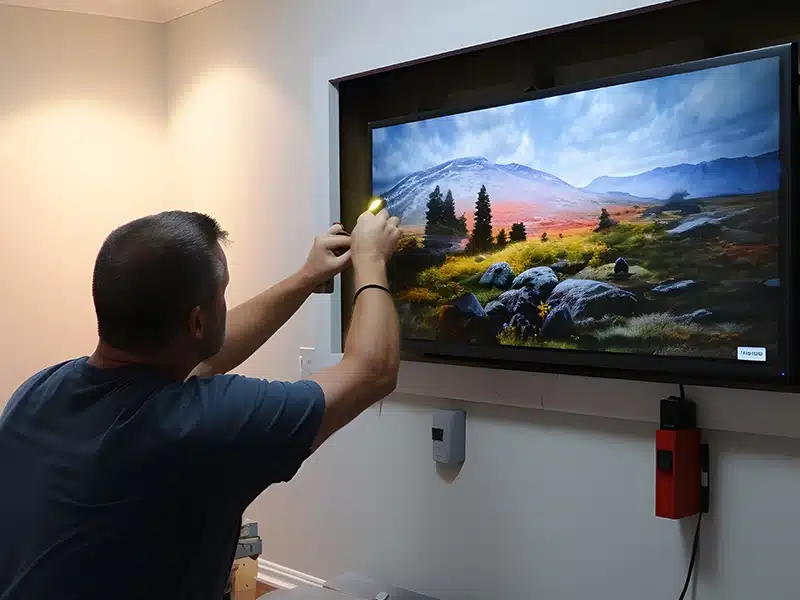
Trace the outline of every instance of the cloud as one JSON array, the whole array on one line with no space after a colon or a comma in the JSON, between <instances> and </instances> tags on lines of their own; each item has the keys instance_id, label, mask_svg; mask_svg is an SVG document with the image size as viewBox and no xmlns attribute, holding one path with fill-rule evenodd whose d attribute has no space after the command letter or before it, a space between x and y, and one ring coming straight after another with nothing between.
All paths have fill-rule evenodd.
<instances>
[{"instance_id":1,"label":"cloud","mask_svg":"<svg viewBox=\"0 0 800 600\"><path fill-rule=\"evenodd\" d=\"M761 154L778 148L779 61L776 57L761 60L647 80L373 130L373 177L376 187L391 185L406 175L461 157L480 156L501 164L516 162L550 173L581 187L602 175L623 176L684 162L701 162L717 158Z\"/></svg>"}]
</instances>

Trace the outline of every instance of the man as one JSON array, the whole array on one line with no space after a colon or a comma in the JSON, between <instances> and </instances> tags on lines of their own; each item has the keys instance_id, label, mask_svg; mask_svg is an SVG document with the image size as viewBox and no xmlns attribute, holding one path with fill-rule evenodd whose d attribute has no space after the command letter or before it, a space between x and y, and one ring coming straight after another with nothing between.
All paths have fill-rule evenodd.
<instances>
[{"instance_id":1,"label":"man","mask_svg":"<svg viewBox=\"0 0 800 600\"><path fill-rule=\"evenodd\" d=\"M138 219L112 232L100 250L94 269L93 294L100 339L94 354L45 369L24 383L8 402L0 424L0 600L185 599L221 600L230 571L243 510L270 484L291 479L305 459L332 434L394 389L399 361L398 318L387 290L386 264L399 238L398 221L387 214L363 214L349 237L336 225L316 240L305 264L296 274L228 312L224 296L229 277L223 246L226 236L215 220L202 214L174 211ZM294 314L315 287L352 265L358 292L342 362L300 383L273 382L224 374L240 365Z\"/></svg>"}]
</instances>

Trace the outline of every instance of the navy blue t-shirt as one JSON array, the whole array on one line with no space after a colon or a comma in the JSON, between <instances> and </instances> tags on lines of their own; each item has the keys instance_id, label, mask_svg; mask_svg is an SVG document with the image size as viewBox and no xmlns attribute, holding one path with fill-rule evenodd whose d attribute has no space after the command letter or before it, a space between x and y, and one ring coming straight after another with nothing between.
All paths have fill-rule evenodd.
<instances>
[{"instance_id":1,"label":"navy blue t-shirt","mask_svg":"<svg viewBox=\"0 0 800 600\"><path fill-rule=\"evenodd\" d=\"M120 599L221 600L229 576L243 511L269 484L290 480L309 454L324 414L324 394L314 382L285 383L228 375L174 382L146 366L100 369L90 366L85 357L50 367L31 378L13 395L0 418L0 600L65 600Z\"/></svg>"}]
</instances>

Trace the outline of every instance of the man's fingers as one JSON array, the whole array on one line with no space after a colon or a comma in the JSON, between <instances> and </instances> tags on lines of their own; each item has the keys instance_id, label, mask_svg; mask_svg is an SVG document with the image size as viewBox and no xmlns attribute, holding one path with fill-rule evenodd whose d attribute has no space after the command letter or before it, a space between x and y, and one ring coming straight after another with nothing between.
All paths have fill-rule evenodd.
<instances>
[{"instance_id":1,"label":"man's fingers","mask_svg":"<svg viewBox=\"0 0 800 600\"><path fill-rule=\"evenodd\" d=\"M400 223L400 218L396 216L393 216L388 219L388 223L393 226L395 227L399 227Z\"/></svg>"},{"instance_id":2,"label":"man's fingers","mask_svg":"<svg viewBox=\"0 0 800 600\"><path fill-rule=\"evenodd\" d=\"M337 271L340 272L346 269L349 265L351 261L351 253L349 249L347 251L333 259L336 266Z\"/></svg>"},{"instance_id":3,"label":"man's fingers","mask_svg":"<svg viewBox=\"0 0 800 600\"><path fill-rule=\"evenodd\" d=\"M332 235L340 234L340 233L344 232L344 229L341 223L336 222L327 230L327 234Z\"/></svg>"},{"instance_id":4,"label":"man's fingers","mask_svg":"<svg viewBox=\"0 0 800 600\"><path fill-rule=\"evenodd\" d=\"M338 250L349 249L351 245L351 237L348 235L341 235L334 234L323 237L321 241L324 247L328 250Z\"/></svg>"},{"instance_id":5,"label":"man's fingers","mask_svg":"<svg viewBox=\"0 0 800 600\"><path fill-rule=\"evenodd\" d=\"M387 222L390 217L388 210L384 208L384 209L379 212L376 216L382 220Z\"/></svg>"}]
</instances>

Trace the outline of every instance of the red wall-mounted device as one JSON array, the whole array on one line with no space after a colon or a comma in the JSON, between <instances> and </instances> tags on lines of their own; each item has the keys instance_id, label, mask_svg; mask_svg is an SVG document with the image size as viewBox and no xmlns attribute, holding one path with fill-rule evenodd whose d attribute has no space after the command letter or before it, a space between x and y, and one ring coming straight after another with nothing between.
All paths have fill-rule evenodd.
<instances>
[{"instance_id":1,"label":"red wall-mounted device","mask_svg":"<svg viewBox=\"0 0 800 600\"><path fill-rule=\"evenodd\" d=\"M705 503L702 499L707 489L702 487L702 452L701 433L696 424L696 404L684 398L671 397L661 401L660 413L660 427L656 434L656 459L655 508L656 516L671 519L679 519L700 513Z\"/></svg>"}]
</instances>

